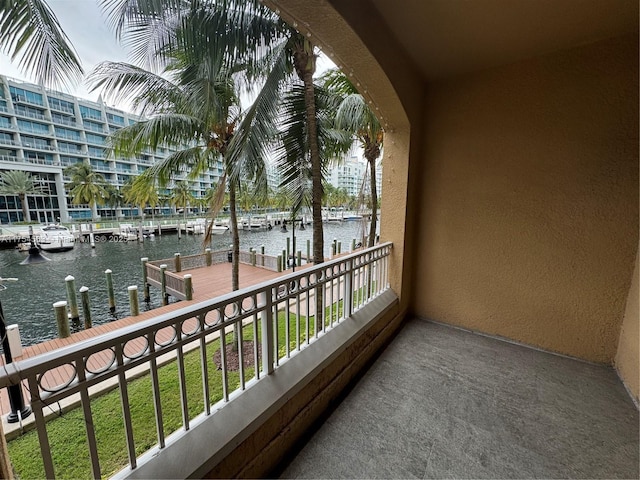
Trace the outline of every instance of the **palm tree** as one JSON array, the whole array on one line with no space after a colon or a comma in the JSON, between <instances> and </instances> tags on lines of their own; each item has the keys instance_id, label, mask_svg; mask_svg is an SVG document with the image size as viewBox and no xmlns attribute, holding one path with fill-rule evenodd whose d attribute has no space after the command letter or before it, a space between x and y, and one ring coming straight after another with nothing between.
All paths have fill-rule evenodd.
<instances>
[{"instance_id":1,"label":"palm tree","mask_svg":"<svg viewBox=\"0 0 640 480\"><path fill-rule=\"evenodd\" d=\"M139 206L141 213L141 219L144 219L144 210L147 205L152 209L152 222L154 219L154 210L160 201L155 178L142 175L139 176L134 178L123 187L123 195L125 201Z\"/></svg>"},{"instance_id":2,"label":"palm tree","mask_svg":"<svg viewBox=\"0 0 640 480\"><path fill-rule=\"evenodd\" d=\"M185 224L186 224L187 211L188 207L195 199L192 193L191 188L188 181L180 181L175 184L172 190L171 195L171 201L174 206L183 208L183 213Z\"/></svg>"},{"instance_id":3,"label":"palm tree","mask_svg":"<svg viewBox=\"0 0 640 480\"><path fill-rule=\"evenodd\" d=\"M367 161L370 174L370 190L371 220L367 246L372 247L375 243L377 223L377 211L378 199L376 179L376 164L382 150L384 132L377 118L364 99L344 74L338 70L331 70L323 76L324 85L331 91L340 96L342 100L336 112L336 127L345 129L357 139L364 151L364 156Z\"/></svg>"},{"instance_id":4,"label":"palm tree","mask_svg":"<svg viewBox=\"0 0 640 480\"><path fill-rule=\"evenodd\" d=\"M67 187L72 198L72 204L89 204L91 208L92 219L97 205L103 205L108 195L107 187L107 183L103 175L94 171L91 165L86 163L77 163L73 165L65 168L64 173L72 178Z\"/></svg>"},{"instance_id":5,"label":"palm tree","mask_svg":"<svg viewBox=\"0 0 640 480\"><path fill-rule=\"evenodd\" d=\"M124 199L122 193L119 188L112 184L106 182L105 189L105 197L104 202L105 206L109 207L117 212L117 209L121 206Z\"/></svg>"},{"instance_id":6,"label":"palm tree","mask_svg":"<svg viewBox=\"0 0 640 480\"><path fill-rule=\"evenodd\" d=\"M0 176L0 193L17 196L20 200L24 221L29 222L31 221L26 195L35 195L42 194L42 188L35 183L32 175L28 172L17 170L3 172Z\"/></svg>"}]
</instances>

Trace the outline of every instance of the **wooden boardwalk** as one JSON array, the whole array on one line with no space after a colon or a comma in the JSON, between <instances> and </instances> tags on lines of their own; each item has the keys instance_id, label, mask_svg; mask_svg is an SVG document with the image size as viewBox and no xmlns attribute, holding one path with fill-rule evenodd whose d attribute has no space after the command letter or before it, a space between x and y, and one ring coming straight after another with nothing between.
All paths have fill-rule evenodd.
<instances>
[{"instance_id":1,"label":"wooden boardwalk","mask_svg":"<svg viewBox=\"0 0 640 480\"><path fill-rule=\"evenodd\" d=\"M231 292L231 263L225 263L201 268L181 271L178 275L191 274L193 287L193 300L178 302L141 313L135 317L128 317L75 333L68 338L52 340L23 348L23 355L13 360L18 361L80 342L108 332L146 320L151 319L160 314L170 312L184 307L191 304L207 300ZM239 268L240 288L246 287L271 280L290 272L290 270L280 273L240 263ZM10 412L9 402L6 389L1 389L0 394L0 415L4 416ZM169 332L166 332L167 338L158 337L160 341L169 339ZM4 357L0 356L0 365L4 365ZM89 359L98 363L101 358ZM25 399L30 398L25 388ZM55 374L53 374L51 380L55 381Z\"/></svg>"}]
</instances>

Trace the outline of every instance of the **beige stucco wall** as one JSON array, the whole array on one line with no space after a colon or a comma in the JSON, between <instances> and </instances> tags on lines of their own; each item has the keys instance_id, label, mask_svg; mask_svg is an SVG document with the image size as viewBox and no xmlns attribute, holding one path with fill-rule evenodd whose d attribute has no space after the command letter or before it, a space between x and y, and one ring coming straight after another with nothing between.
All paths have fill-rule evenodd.
<instances>
[{"instance_id":1,"label":"beige stucco wall","mask_svg":"<svg viewBox=\"0 0 640 480\"><path fill-rule=\"evenodd\" d=\"M620 376L631 393L638 402L640 394L640 310L639 306L640 288L639 282L640 268L640 253L636 258L636 262L625 310L624 318L620 332L618 347L615 362L616 367Z\"/></svg>"},{"instance_id":2,"label":"beige stucco wall","mask_svg":"<svg viewBox=\"0 0 640 480\"><path fill-rule=\"evenodd\" d=\"M417 219L418 235L413 282L417 315L496 335L592 361L611 363L614 359L638 242L638 41L627 36L430 85L425 108L424 151L420 181L422 194Z\"/></svg>"}]
</instances>

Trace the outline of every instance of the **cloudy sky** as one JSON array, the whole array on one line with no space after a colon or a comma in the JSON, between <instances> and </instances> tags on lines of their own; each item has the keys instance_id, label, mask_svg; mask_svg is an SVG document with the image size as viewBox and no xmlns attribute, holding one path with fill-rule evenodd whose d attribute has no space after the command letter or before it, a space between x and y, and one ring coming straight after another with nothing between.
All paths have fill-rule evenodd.
<instances>
[{"instance_id":1,"label":"cloudy sky","mask_svg":"<svg viewBox=\"0 0 640 480\"><path fill-rule=\"evenodd\" d=\"M49 0L48 3L57 17L63 29L71 40L79 55L86 73L90 73L99 62L107 60L122 61L127 59L126 51L116 42L114 35L107 25L104 17L95 0ZM9 57L5 55L0 55L0 73L11 77L33 82L33 78L21 72L16 65L12 64ZM89 93L86 85L82 82L74 90L66 92L85 98L96 100L99 92Z\"/></svg>"},{"instance_id":2,"label":"cloudy sky","mask_svg":"<svg viewBox=\"0 0 640 480\"><path fill-rule=\"evenodd\" d=\"M49 5L57 17L63 29L70 39L79 55L86 74L90 73L99 62L106 61L128 61L126 50L117 42L113 33L107 25L106 18L101 11L96 0L48 0ZM27 81L34 82L33 78L19 70L16 65L12 64L8 56L0 54L0 73L7 76ZM86 83L80 83L72 90L66 92L82 98L97 100L100 92L89 92ZM318 62L317 70L321 72L333 66L327 57L321 56ZM118 105L123 109L128 110L127 105Z\"/></svg>"}]
</instances>

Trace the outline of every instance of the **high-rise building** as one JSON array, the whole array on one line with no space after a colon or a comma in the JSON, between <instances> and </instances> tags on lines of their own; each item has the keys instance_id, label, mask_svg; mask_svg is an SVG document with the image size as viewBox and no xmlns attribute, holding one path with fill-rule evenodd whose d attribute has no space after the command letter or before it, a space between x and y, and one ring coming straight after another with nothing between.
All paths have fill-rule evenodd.
<instances>
[{"instance_id":1,"label":"high-rise building","mask_svg":"<svg viewBox=\"0 0 640 480\"><path fill-rule=\"evenodd\" d=\"M31 220L44 223L58 220L67 221L104 217L126 216L137 212L138 206L123 206L119 208L99 207L93 213L88 205L73 205L64 188L70 180L64 173L65 167L83 162L91 165L94 170L102 174L108 183L120 188L131 178L141 173L169 153L169 149L161 148L156 151L148 150L134 158L122 158L106 157L104 147L107 136L116 130L139 121L140 117L106 105L102 102L94 102L59 92L47 90L40 86L0 76L0 173L11 170L23 170L32 174L42 193L27 196L28 208ZM25 221L18 196L2 194L0 198L0 224ZM221 163L192 182L192 191L196 198L205 196L207 191L217 183L222 173Z\"/></svg>"}]
</instances>

